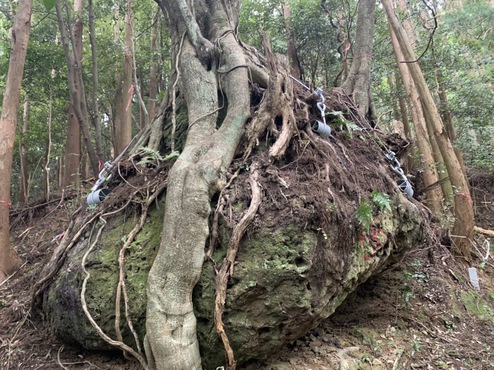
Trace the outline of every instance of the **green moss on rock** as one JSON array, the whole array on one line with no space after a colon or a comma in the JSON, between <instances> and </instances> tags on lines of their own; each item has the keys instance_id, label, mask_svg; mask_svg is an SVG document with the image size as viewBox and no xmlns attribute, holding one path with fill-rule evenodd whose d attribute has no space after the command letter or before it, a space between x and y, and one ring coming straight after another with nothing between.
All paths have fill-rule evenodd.
<instances>
[{"instance_id":1,"label":"green moss on rock","mask_svg":"<svg viewBox=\"0 0 494 370\"><path fill-rule=\"evenodd\" d=\"M359 240L349 239L342 243L338 240L343 234L338 230L349 225L332 224L324 234L319 225L280 224L272 221L273 215L267 213L262 217L272 220L260 223L261 227L250 231L241 241L233 276L228 285L227 300L223 318L227 334L239 363L252 359L265 359L278 349L300 337L334 312L351 291L386 265L390 256L417 244L422 238L421 219L413 205L407 204L393 212L380 215L380 224L386 233L386 239L381 240L382 247L376 255L368 256ZM98 349L109 348L97 336L81 309L80 290L83 278L80 262L89 244L89 234L70 251L65 268L45 296L44 309L58 335L67 341L76 342L87 348ZM120 216L109 221L96 248L90 254L86 264L91 274L88 284L87 297L89 308L94 318L105 332L114 337L114 304L118 270L118 255L122 239L134 226L133 218L124 219ZM145 331L146 288L147 274L160 243L163 209L152 209L145 227L138 235L127 252L126 261L127 289L133 323L142 340ZM194 308L197 319L197 328L204 368L212 369L225 364L223 347L217 335L213 320L215 281L215 273L211 262L205 262L200 281L193 292ZM228 230L224 224L220 229L220 247L213 256L217 263L221 263L226 253L229 235ZM122 312L122 328L125 342L130 345L135 342L125 326L125 320ZM318 220L313 207L308 210ZM299 205L304 203L292 200L293 204Z\"/></svg>"}]
</instances>

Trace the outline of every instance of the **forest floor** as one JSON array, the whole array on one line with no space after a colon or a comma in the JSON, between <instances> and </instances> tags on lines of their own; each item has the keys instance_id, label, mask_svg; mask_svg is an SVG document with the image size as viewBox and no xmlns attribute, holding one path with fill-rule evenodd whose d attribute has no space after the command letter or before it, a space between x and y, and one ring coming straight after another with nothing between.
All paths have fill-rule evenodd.
<instances>
[{"instance_id":1,"label":"forest floor","mask_svg":"<svg viewBox=\"0 0 494 370\"><path fill-rule=\"evenodd\" d=\"M267 362L251 364L243 369L292 370L365 369L494 369L494 262L488 248L488 241L479 234L474 246L474 265L479 273L480 291L475 290L469 282L467 268L454 260L449 245L432 244L420 250L409 251L402 261L360 286L328 320L307 335L273 356ZM61 342L55 338L39 316L31 313L31 290L40 270L50 257L52 251L68 223L76 198L66 196L64 202L54 202L46 206L42 202L14 211L11 218L14 245L25 262L19 272L0 285L0 369L140 369L137 364L123 358L120 353L92 352ZM477 226L487 229L494 229L494 174L475 173L470 176L476 211Z\"/></svg>"}]
</instances>

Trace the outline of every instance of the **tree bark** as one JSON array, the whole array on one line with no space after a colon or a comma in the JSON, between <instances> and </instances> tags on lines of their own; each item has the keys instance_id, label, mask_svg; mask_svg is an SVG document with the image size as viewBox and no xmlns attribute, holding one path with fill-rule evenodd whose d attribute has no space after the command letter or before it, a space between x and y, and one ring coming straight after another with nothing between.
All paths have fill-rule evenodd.
<instances>
[{"instance_id":1,"label":"tree bark","mask_svg":"<svg viewBox=\"0 0 494 370\"><path fill-rule=\"evenodd\" d=\"M356 105L364 116L372 118L371 106L370 83L370 69L372 58L375 15L375 0L360 0L358 7L358 14L353 59L351 67L348 75L341 87L345 90L348 95L351 95Z\"/></svg>"},{"instance_id":2,"label":"tree bark","mask_svg":"<svg viewBox=\"0 0 494 370\"><path fill-rule=\"evenodd\" d=\"M67 69L68 83L70 98L69 121L70 132L68 132L68 140L74 141L74 149L76 140L79 142L79 151L66 151L66 170L64 184L74 184L79 177L81 152L80 147L80 132L82 132L85 145L91 165L92 172L96 175L98 172L98 158L91 142L89 129L87 109L85 101L85 94L82 73L81 57L82 53L82 22L83 0L78 0L74 2L75 20L73 29L68 38L66 31L62 13L59 2L56 3L56 9L59 28L63 47L67 62ZM68 161L73 160L77 157L77 168L71 168L72 164L69 165ZM76 131L75 124L76 120L79 127ZM70 23L70 16L68 13L67 18ZM69 136L73 133L74 137Z\"/></svg>"},{"instance_id":3,"label":"tree bark","mask_svg":"<svg viewBox=\"0 0 494 370\"><path fill-rule=\"evenodd\" d=\"M158 86L158 74L159 62L157 56L158 51L159 53L158 45L159 45L158 41L160 24L160 14L158 11L152 19L153 24L152 24L150 52L151 52L151 62L149 82L149 93L148 112L150 120L154 120L156 113Z\"/></svg>"},{"instance_id":4,"label":"tree bark","mask_svg":"<svg viewBox=\"0 0 494 370\"><path fill-rule=\"evenodd\" d=\"M27 203L28 199L29 191L28 189L29 185L29 179L27 159L26 157L27 153L27 149L25 143L25 136L28 134L29 126L30 104L29 97L26 95L24 103L23 118L22 133L19 140L20 169L20 183L19 204L23 205Z\"/></svg>"},{"instance_id":5,"label":"tree bark","mask_svg":"<svg viewBox=\"0 0 494 370\"><path fill-rule=\"evenodd\" d=\"M101 127L99 110L98 97L98 87L99 83L98 78L98 72L97 53L95 36L94 23L94 15L93 0L88 0L88 14L89 18L88 20L90 43L91 47L92 63L92 76L93 86L91 96L92 94L93 116L93 125L95 129L95 137L96 151L99 158L104 158L104 155L102 147L102 142Z\"/></svg>"},{"instance_id":6,"label":"tree bark","mask_svg":"<svg viewBox=\"0 0 494 370\"><path fill-rule=\"evenodd\" d=\"M81 146L81 129L75 112L73 100L70 99L69 104L67 134L67 138L65 150L65 165L63 174L62 186L74 185L79 183L80 179ZM76 44L81 45L81 53L82 51L82 29L78 31L78 27L82 28L82 23L75 20L72 32L75 34ZM76 15L81 11L82 2L78 1L80 3L74 2L74 7ZM78 93L77 81L73 75L76 94ZM70 68L67 73L74 74L74 72ZM81 39L79 43L79 35Z\"/></svg>"},{"instance_id":7,"label":"tree bark","mask_svg":"<svg viewBox=\"0 0 494 370\"><path fill-rule=\"evenodd\" d=\"M51 156L52 138L51 134L53 101L52 92L52 87L50 83L49 90L50 95L49 98L49 106L47 126L48 132L47 144L46 151L44 169L44 188L45 198L48 203L50 196L50 166Z\"/></svg>"},{"instance_id":8,"label":"tree bark","mask_svg":"<svg viewBox=\"0 0 494 370\"><path fill-rule=\"evenodd\" d=\"M404 126L405 135L407 139L412 140L413 138L412 132L409 120L407 106L406 101L403 95L402 90L404 89L402 80L400 80L400 75L395 73L396 87L396 91L397 89L399 107L401 120Z\"/></svg>"},{"instance_id":9,"label":"tree bark","mask_svg":"<svg viewBox=\"0 0 494 370\"><path fill-rule=\"evenodd\" d=\"M125 16L124 61L124 66L122 80L117 82L121 84L121 89L120 102L117 103L117 111L115 114L118 118L115 123L115 156L121 153L130 142L132 138L132 105L133 89L132 85L133 65L132 45L133 13L133 1L130 1L127 5L127 12Z\"/></svg>"},{"instance_id":10,"label":"tree bark","mask_svg":"<svg viewBox=\"0 0 494 370\"><path fill-rule=\"evenodd\" d=\"M192 305L192 290L198 279L202 268L205 244L209 233L210 198L220 189L220 175L230 164L243 131L244 125L250 113L250 98L245 56L234 34L239 11L239 2L230 3L228 15L222 1L197 2L194 10L183 0L159 2L170 21L170 29L173 42L178 45L185 30L188 36L184 41L178 63L182 76L188 76L180 80L180 87L188 108L188 133L185 147L169 173L164 222L160 247L148 277L147 292L148 297L145 347L151 369L178 369L191 370L202 368L196 332L196 322ZM211 41L204 38L196 20L201 17L207 22L200 23L212 25L207 35L213 40L218 40L222 66L213 66L208 58L215 50L204 50L213 45ZM219 78L228 104L226 115L221 124L216 130ZM220 74L215 73L217 67L224 72Z\"/></svg>"},{"instance_id":11,"label":"tree bark","mask_svg":"<svg viewBox=\"0 0 494 370\"><path fill-rule=\"evenodd\" d=\"M419 96L413 80L406 65L402 63L403 59L403 54L393 29L390 29L390 33L391 41L398 66L406 93L409 101L417 139L416 143L420 153L420 159L419 168L423 170L423 176L424 187L426 188L438 182L439 178L436 167L436 163L431 146L431 141L427 129ZM426 202L428 206L434 214L438 215L442 214L443 210L441 189L436 186L426 193Z\"/></svg>"},{"instance_id":12,"label":"tree bark","mask_svg":"<svg viewBox=\"0 0 494 370\"><path fill-rule=\"evenodd\" d=\"M443 158L451 183L456 192L454 196L455 212L455 219L452 231L453 241L456 248L469 264L471 260L471 241L473 236L474 222L473 202L470 193L466 176L463 172L455 154L450 141L445 130L444 125L434 102L431 94L416 58L415 54L398 19L394 13L390 0L383 0L382 2L384 7L390 24L398 40L406 61L408 69L414 81L422 103L427 124L432 126L432 129Z\"/></svg>"},{"instance_id":13,"label":"tree bark","mask_svg":"<svg viewBox=\"0 0 494 370\"><path fill-rule=\"evenodd\" d=\"M296 79L301 79L302 73L301 65L298 56L295 39L292 32L291 27L291 23L290 19L291 15L291 11L290 6L288 1L286 1L283 7L283 14L285 22L285 26L287 34L287 47L288 57L290 68L290 72Z\"/></svg>"},{"instance_id":14,"label":"tree bark","mask_svg":"<svg viewBox=\"0 0 494 370\"><path fill-rule=\"evenodd\" d=\"M9 220L10 192L14 142L23 73L26 56L31 24L32 0L19 0L12 30L11 48L8 73L3 96L2 112L0 118L0 130L2 133L2 139L0 139L0 170L2 174L2 181L0 181L0 282L4 280L20 266L20 259L10 245L9 234Z\"/></svg>"}]
</instances>

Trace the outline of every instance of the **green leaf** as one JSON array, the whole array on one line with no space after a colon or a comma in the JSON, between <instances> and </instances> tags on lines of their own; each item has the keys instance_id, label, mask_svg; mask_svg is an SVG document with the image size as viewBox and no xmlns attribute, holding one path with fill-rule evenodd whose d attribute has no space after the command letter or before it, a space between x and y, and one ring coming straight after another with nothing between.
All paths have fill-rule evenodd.
<instances>
[{"instance_id":1,"label":"green leaf","mask_svg":"<svg viewBox=\"0 0 494 370\"><path fill-rule=\"evenodd\" d=\"M372 198L372 200L377 206L380 210L386 210L391 211L391 201L389 195L385 193L377 191L378 190L373 190L371 194Z\"/></svg>"},{"instance_id":2,"label":"green leaf","mask_svg":"<svg viewBox=\"0 0 494 370\"><path fill-rule=\"evenodd\" d=\"M49 11L54 8L55 5L57 0L43 0L43 3L47 11Z\"/></svg>"},{"instance_id":3,"label":"green leaf","mask_svg":"<svg viewBox=\"0 0 494 370\"><path fill-rule=\"evenodd\" d=\"M355 217L366 231L369 232L372 221L372 206L366 201L362 201L360 204L358 209L357 209Z\"/></svg>"}]
</instances>

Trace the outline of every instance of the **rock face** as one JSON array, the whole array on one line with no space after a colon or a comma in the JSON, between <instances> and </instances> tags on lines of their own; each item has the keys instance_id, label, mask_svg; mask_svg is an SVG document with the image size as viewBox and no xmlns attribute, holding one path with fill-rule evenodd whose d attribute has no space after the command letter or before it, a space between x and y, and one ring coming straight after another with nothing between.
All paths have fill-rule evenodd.
<instances>
[{"instance_id":1,"label":"rock face","mask_svg":"<svg viewBox=\"0 0 494 370\"><path fill-rule=\"evenodd\" d=\"M215 202L220 203L217 241L211 260L205 260L201 278L194 291L193 298L204 369L212 369L226 364L223 346L216 332L213 318L215 283L215 269L223 262L231 232L249 206L251 193L248 186L249 166L255 162L263 195L256 217L241 240L232 277L229 282L223 319L227 335L239 364L250 360L267 358L275 351L305 334L330 315L357 286L393 262L406 250L424 243L423 219L419 203L404 197L398 189L380 149L374 142L337 132L338 140L321 142L316 146L313 138L293 140L283 159L274 163L260 151L246 162L233 163L232 173L238 169L238 175ZM65 264L43 296L43 310L59 337L89 349L110 349L100 338L82 310L81 291L85 279L87 309L104 333L116 340L115 319L119 316L118 326L127 345L137 348L135 337L142 342L145 332L146 292L147 275L160 244L163 218L164 197L150 208L144 226L125 253L125 280L128 308L120 298L120 314L116 315L116 289L119 273L119 253L122 245L137 222L139 207L121 208L137 185L130 190L124 181L103 203L111 216L90 225L68 252ZM147 181L153 174L139 170L130 179ZM132 334L128 324L130 318L136 335ZM85 255L84 266L90 277L84 272L82 264ZM164 176L160 183L167 184Z\"/></svg>"},{"instance_id":2,"label":"rock face","mask_svg":"<svg viewBox=\"0 0 494 370\"><path fill-rule=\"evenodd\" d=\"M336 205L330 198L322 200L326 206L322 216L312 196L297 196L287 193L284 205L265 202L252 229L242 240L233 276L229 285L224 321L228 336L239 364L250 359L265 359L274 351L303 335L333 313L346 296L369 277L378 272L403 251L423 241L422 219L416 206L397 193L390 200L390 208L381 210L374 205L371 225L366 231L355 220L336 217L331 223L331 215L336 213ZM99 338L81 308L81 287L84 277L81 262L100 225L96 225L92 234L88 231L70 251L66 264L44 296L43 309L58 336L69 342L77 343L88 349L110 349L108 345ZM87 257L85 266L90 275L87 283L86 300L89 311L102 330L115 339L115 289L118 277L118 255L122 240L134 226L135 219L121 215L109 220L99 240ZM129 313L133 325L142 341L145 329L146 293L146 278L160 241L163 211L163 206L150 210L145 227L137 236L127 253L125 263ZM215 330L213 316L215 282L212 263L205 262L201 279L194 292L194 302L198 325L198 332L205 368L209 369L224 365L224 352ZM224 255L229 233L228 221L226 217L221 227L220 246L212 257L220 264ZM136 348L134 337L126 324L124 304L122 300L120 326L126 343ZM245 205L238 196L232 207L233 214L240 214Z\"/></svg>"}]
</instances>

